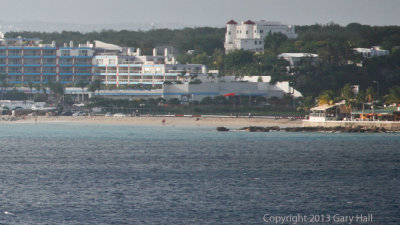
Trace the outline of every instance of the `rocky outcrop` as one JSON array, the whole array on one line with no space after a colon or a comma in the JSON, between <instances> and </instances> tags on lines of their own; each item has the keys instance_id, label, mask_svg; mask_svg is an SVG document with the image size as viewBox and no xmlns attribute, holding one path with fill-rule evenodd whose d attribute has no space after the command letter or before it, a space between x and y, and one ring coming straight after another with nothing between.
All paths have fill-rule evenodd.
<instances>
[{"instance_id":1,"label":"rocky outcrop","mask_svg":"<svg viewBox=\"0 0 400 225\"><path fill-rule=\"evenodd\" d=\"M248 127L245 127L238 129L242 131L253 132L264 132L277 131L298 132L333 132L354 133L380 133L387 132L389 131L382 127L373 127L369 128L360 126L348 127L339 127L341 126L335 127L293 127L281 128L277 126L267 127L263 127L252 126ZM217 131L229 131L229 129L225 127L217 127Z\"/></svg>"},{"instance_id":2,"label":"rocky outcrop","mask_svg":"<svg viewBox=\"0 0 400 225\"><path fill-rule=\"evenodd\" d=\"M229 129L225 127L217 127L216 130L219 131L223 132L228 131L229 131Z\"/></svg>"}]
</instances>

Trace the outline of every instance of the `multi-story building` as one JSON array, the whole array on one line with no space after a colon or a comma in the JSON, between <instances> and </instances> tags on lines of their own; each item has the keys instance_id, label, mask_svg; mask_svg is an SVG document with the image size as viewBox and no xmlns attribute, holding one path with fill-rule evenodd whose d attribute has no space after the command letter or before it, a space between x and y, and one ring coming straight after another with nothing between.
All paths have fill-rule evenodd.
<instances>
[{"instance_id":1,"label":"multi-story building","mask_svg":"<svg viewBox=\"0 0 400 225\"><path fill-rule=\"evenodd\" d=\"M147 56L141 55L141 50L137 48L134 52L132 48L120 48L117 54L113 51L119 46L107 46L95 40L96 52L93 61L94 66L95 64L94 75L96 79L101 79L104 84L120 85L141 84L156 86L157 85L161 85L166 81L176 82L174 81L188 82L190 79L200 75L206 75L206 66L199 64L178 64L173 56L168 53L168 49L165 49L162 55L158 54L157 49L153 49L153 56Z\"/></svg>"},{"instance_id":2,"label":"multi-story building","mask_svg":"<svg viewBox=\"0 0 400 225\"><path fill-rule=\"evenodd\" d=\"M107 85L127 85L131 84L160 85L167 81L176 81L187 82L192 78L198 75L206 74L206 69L204 65L194 64L178 64L173 56L169 54L167 48L162 55L158 54L155 48L152 56L142 56L140 49L124 48L115 45L97 41L93 43L79 44L76 48L72 41L68 44L64 44L63 47L57 47L54 41L50 44L42 44L40 39L30 38L5 38L1 35L0 40L0 73L8 74L8 82L13 84L33 82L34 83L46 83L50 81L65 83L73 83L79 80L85 80L92 81L97 78Z\"/></svg>"},{"instance_id":3,"label":"multi-story building","mask_svg":"<svg viewBox=\"0 0 400 225\"><path fill-rule=\"evenodd\" d=\"M264 52L264 40L266 36L275 33L281 33L285 35L289 38L297 38L297 34L295 32L295 26L291 25L285 25L279 22L268 22L263 20L254 22L250 20L248 20L239 25L234 20L230 20L227 24L227 31L225 37L225 52L228 53L234 50L241 49L247 50L255 52Z\"/></svg>"},{"instance_id":4,"label":"multi-story building","mask_svg":"<svg viewBox=\"0 0 400 225\"><path fill-rule=\"evenodd\" d=\"M84 79L91 80L93 66L92 61L94 50L92 46L87 46L81 45L75 49L71 41L70 46L56 47L55 42L48 44L41 44L41 39L29 38L6 38L2 37L0 40L0 73L8 74L8 81L11 83L26 83L30 81L34 83L54 81L58 81L64 83L73 82L78 79Z\"/></svg>"}]
</instances>

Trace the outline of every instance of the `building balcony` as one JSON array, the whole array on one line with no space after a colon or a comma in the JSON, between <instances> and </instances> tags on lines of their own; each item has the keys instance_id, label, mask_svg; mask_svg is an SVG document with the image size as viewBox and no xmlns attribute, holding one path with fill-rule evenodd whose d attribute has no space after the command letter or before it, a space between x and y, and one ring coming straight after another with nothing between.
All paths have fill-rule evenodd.
<instances>
[{"instance_id":1,"label":"building balcony","mask_svg":"<svg viewBox=\"0 0 400 225\"><path fill-rule=\"evenodd\" d=\"M41 58L41 56L39 55L24 55L24 58Z\"/></svg>"},{"instance_id":2,"label":"building balcony","mask_svg":"<svg viewBox=\"0 0 400 225\"><path fill-rule=\"evenodd\" d=\"M40 67L43 65L39 64L23 64L24 67Z\"/></svg>"},{"instance_id":3,"label":"building balcony","mask_svg":"<svg viewBox=\"0 0 400 225\"><path fill-rule=\"evenodd\" d=\"M90 76L94 74L90 73L75 73L75 75L82 76Z\"/></svg>"},{"instance_id":4,"label":"building balcony","mask_svg":"<svg viewBox=\"0 0 400 225\"><path fill-rule=\"evenodd\" d=\"M92 64L74 64L75 67L92 67Z\"/></svg>"},{"instance_id":5,"label":"building balcony","mask_svg":"<svg viewBox=\"0 0 400 225\"><path fill-rule=\"evenodd\" d=\"M75 56L75 58L90 58L94 57L89 55L87 56Z\"/></svg>"},{"instance_id":6,"label":"building balcony","mask_svg":"<svg viewBox=\"0 0 400 225\"><path fill-rule=\"evenodd\" d=\"M71 67L74 65L72 64L59 64L60 67Z\"/></svg>"}]
</instances>

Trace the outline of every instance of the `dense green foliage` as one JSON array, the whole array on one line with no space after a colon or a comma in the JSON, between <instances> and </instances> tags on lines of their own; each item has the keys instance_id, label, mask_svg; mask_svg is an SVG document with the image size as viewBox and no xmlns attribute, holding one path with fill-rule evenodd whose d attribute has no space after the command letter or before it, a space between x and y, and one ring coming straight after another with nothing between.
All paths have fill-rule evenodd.
<instances>
[{"instance_id":1,"label":"dense green foliage","mask_svg":"<svg viewBox=\"0 0 400 225\"><path fill-rule=\"evenodd\" d=\"M91 41L98 40L127 47L137 47L142 49L143 54L151 54L154 47L161 45L170 45L175 47L182 51L190 50L195 50L209 54L213 53L214 49L222 49L223 47L224 35L225 29L219 28L212 28L204 27L202 28L188 28L177 30L162 29L146 31L136 31L120 30L122 31L105 30L98 32L92 32L84 33L68 31L48 33L38 32L8 32L5 37L16 37L37 38L42 39L44 43L50 43L54 40L60 46L64 43L68 43L71 39L76 43L86 43L86 41Z\"/></svg>"}]
</instances>

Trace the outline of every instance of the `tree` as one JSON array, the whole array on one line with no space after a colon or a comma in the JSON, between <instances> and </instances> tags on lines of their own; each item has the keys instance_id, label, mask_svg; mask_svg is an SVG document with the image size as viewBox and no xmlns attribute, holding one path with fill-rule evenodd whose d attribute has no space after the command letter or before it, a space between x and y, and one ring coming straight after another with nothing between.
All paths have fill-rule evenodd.
<instances>
[{"instance_id":1,"label":"tree","mask_svg":"<svg viewBox=\"0 0 400 225\"><path fill-rule=\"evenodd\" d=\"M352 90L352 86L348 83L344 85L344 86L341 90L341 94L340 98L344 100L345 100L345 105L349 110L351 115L351 113L353 108L357 103L356 95L355 94Z\"/></svg>"},{"instance_id":2,"label":"tree","mask_svg":"<svg viewBox=\"0 0 400 225\"><path fill-rule=\"evenodd\" d=\"M365 100L370 103L374 101L375 97L375 93L376 93L373 87L369 87L366 89L365 96Z\"/></svg>"},{"instance_id":3,"label":"tree","mask_svg":"<svg viewBox=\"0 0 400 225\"><path fill-rule=\"evenodd\" d=\"M213 103L217 105L224 105L228 103L227 99L225 98L227 97L221 96L215 96L213 100Z\"/></svg>"},{"instance_id":4,"label":"tree","mask_svg":"<svg viewBox=\"0 0 400 225\"><path fill-rule=\"evenodd\" d=\"M329 105L333 105L336 97L333 91L331 90L325 90L327 91L323 91L317 98L318 105L322 105L326 104Z\"/></svg>"},{"instance_id":5,"label":"tree","mask_svg":"<svg viewBox=\"0 0 400 225\"><path fill-rule=\"evenodd\" d=\"M78 87L82 89L82 96L81 100L83 103L84 99L84 88L88 85L88 81L83 79L79 79L76 83L75 81L75 86Z\"/></svg>"},{"instance_id":6,"label":"tree","mask_svg":"<svg viewBox=\"0 0 400 225\"><path fill-rule=\"evenodd\" d=\"M64 95L64 88L63 84L62 84L58 82L52 83L54 82L50 82L49 81L48 86L51 92L53 92L55 95L57 100L60 101L62 96Z\"/></svg>"},{"instance_id":7,"label":"tree","mask_svg":"<svg viewBox=\"0 0 400 225\"><path fill-rule=\"evenodd\" d=\"M208 97L203 98L200 103L204 105L210 105L214 103L212 98L208 96Z\"/></svg>"},{"instance_id":8,"label":"tree","mask_svg":"<svg viewBox=\"0 0 400 225\"><path fill-rule=\"evenodd\" d=\"M40 92L41 89L41 85L39 84L34 84L34 87L37 92Z\"/></svg>"},{"instance_id":9,"label":"tree","mask_svg":"<svg viewBox=\"0 0 400 225\"><path fill-rule=\"evenodd\" d=\"M269 50L273 52L274 54L278 54L279 49L287 40L288 42L288 37L285 35L281 33L274 33L266 36L264 40L264 46L265 50Z\"/></svg>"},{"instance_id":10,"label":"tree","mask_svg":"<svg viewBox=\"0 0 400 225\"><path fill-rule=\"evenodd\" d=\"M89 87L89 90L93 92L95 92L97 90L99 96L99 92L101 89L101 80L96 79L96 81L95 79Z\"/></svg>"},{"instance_id":11,"label":"tree","mask_svg":"<svg viewBox=\"0 0 400 225\"><path fill-rule=\"evenodd\" d=\"M4 73L0 73L0 79L2 87L1 95L1 99L3 99L4 93L7 88L8 84L8 75Z\"/></svg>"},{"instance_id":12,"label":"tree","mask_svg":"<svg viewBox=\"0 0 400 225\"><path fill-rule=\"evenodd\" d=\"M194 80L189 82L189 84L200 84L203 82L199 79L194 79Z\"/></svg>"},{"instance_id":13,"label":"tree","mask_svg":"<svg viewBox=\"0 0 400 225\"><path fill-rule=\"evenodd\" d=\"M385 96L385 102L389 104L400 104L400 86L395 86L389 89L389 94Z\"/></svg>"},{"instance_id":14,"label":"tree","mask_svg":"<svg viewBox=\"0 0 400 225\"><path fill-rule=\"evenodd\" d=\"M173 99L169 99L167 102L168 104L175 105L181 104L181 101L177 98L171 98Z\"/></svg>"},{"instance_id":15,"label":"tree","mask_svg":"<svg viewBox=\"0 0 400 225\"><path fill-rule=\"evenodd\" d=\"M313 97L312 96L308 96L306 97L301 99L300 102L301 100L299 107L296 109L299 111L303 111L308 112L313 106L314 108L315 102L315 101Z\"/></svg>"},{"instance_id":16,"label":"tree","mask_svg":"<svg viewBox=\"0 0 400 225\"><path fill-rule=\"evenodd\" d=\"M33 89L33 85L32 81L29 81L28 83L28 87L29 87L31 94Z\"/></svg>"}]
</instances>

